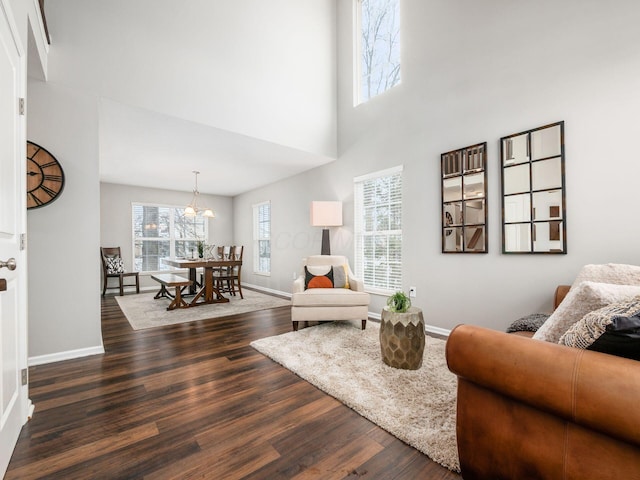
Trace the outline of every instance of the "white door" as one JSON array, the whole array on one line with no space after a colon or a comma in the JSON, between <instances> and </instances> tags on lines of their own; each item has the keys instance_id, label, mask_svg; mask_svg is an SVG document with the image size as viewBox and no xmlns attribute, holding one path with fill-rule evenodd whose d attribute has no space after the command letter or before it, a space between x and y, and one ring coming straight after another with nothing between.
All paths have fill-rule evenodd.
<instances>
[{"instance_id":1,"label":"white door","mask_svg":"<svg viewBox=\"0 0 640 480\"><path fill-rule=\"evenodd\" d=\"M20 431L29 414L28 386L22 384L21 371L27 367L26 290L26 277L25 252L21 250L20 245L26 217L25 185L26 181L25 164L25 120L19 109L19 100L23 93L24 55L8 0L0 0L0 263L0 346L0 477L4 475ZM11 270L6 264L14 261L16 268Z\"/></svg>"}]
</instances>

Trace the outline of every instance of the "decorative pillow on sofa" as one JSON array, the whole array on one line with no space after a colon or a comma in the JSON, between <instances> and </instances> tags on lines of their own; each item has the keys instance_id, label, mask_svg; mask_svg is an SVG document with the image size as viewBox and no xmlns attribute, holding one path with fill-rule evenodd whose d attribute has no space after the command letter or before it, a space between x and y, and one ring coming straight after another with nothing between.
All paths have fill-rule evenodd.
<instances>
[{"instance_id":1,"label":"decorative pillow on sofa","mask_svg":"<svg viewBox=\"0 0 640 480\"><path fill-rule=\"evenodd\" d=\"M345 264L340 266L333 266L333 274L334 288L350 288L349 284L348 273L348 268Z\"/></svg>"},{"instance_id":2,"label":"decorative pillow on sofa","mask_svg":"<svg viewBox=\"0 0 640 480\"><path fill-rule=\"evenodd\" d=\"M551 315L540 313L534 313L520 318L516 320L506 329L506 333L510 333L523 331L536 332L549 317Z\"/></svg>"},{"instance_id":3,"label":"decorative pillow on sofa","mask_svg":"<svg viewBox=\"0 0 640 480\"><path fill-rule=\"evenodd\" d=\"M124 266L123 259L118 257L107 257L106 260L107 274L115 274L124 273Z\"/></svg>"},{"instance_id":4,"label":"decorative pillow on sofa","mask_svg":"<svg viewBox=\"0 0 640 480\"><path fill-rule=\"evenodd\" d=\"M602 283L624 285L640 285L640 266L621 264L616 264L610 263L608 264L590 264L583 266L573 283L574 287L584 281L588 281Z\"/></svg>"},{"instance_id":5,"label":"decorative pillow on sofa","mask_svg":"<svg viewBox=\"0 0 640 480\"><path fill-rule=\"evenodd\" d=\"M612 304L587 314L569 329L560 339L558 343L575 348L588 349L630 358L640 360L640 296L629 301Z\"/></svg>"},{"instance_id":6,"label":"decorative pillow on sofa","mask_svg":"<svg viewBox=\"0 0 640 480\"><path fill-rule=\"evenodd\" d=\"M640 295L640 286L599 283L585 281L571 288L564 300L532 337L534 339L557 343L566 331L588 313L601 308L609 304L631 300L636 296Z\"/></svg>"},{"instance_id":7,"label":"decorative pillow on sofa","mask_svg":"<svg viewBox=\"0 0 640 480\"><path fill-rule=\"evenodd\" d=\"M327 267L310 267L305 266L305 289L316 288L333 288L334 284L333 277L333 267L328 267L329 270L327 272ZM318 268L326 271L324 273L318 273L314 274L313 272L318 272Z\"/></svg>"}]
</instances>

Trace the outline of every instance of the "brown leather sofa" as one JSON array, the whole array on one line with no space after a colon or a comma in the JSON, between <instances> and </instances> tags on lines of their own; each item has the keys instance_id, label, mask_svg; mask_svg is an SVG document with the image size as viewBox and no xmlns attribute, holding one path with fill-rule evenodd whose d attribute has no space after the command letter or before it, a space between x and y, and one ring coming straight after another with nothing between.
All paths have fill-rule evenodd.
<instances>
[{"instance_id":1,"label":"brown leather sofa","mask_svg":"<svg viewBox=\"0 0 640 480\"><path fill-rule=\"evenodd\" d=\"M457 439L462 477L466 480L535 479L640 479L640 364L636 361L592 351L581 350L470 325L460 325L452 331L447 342L446 353L449 369L458 376L457 419Z\"/></svg>"}]
</instances>

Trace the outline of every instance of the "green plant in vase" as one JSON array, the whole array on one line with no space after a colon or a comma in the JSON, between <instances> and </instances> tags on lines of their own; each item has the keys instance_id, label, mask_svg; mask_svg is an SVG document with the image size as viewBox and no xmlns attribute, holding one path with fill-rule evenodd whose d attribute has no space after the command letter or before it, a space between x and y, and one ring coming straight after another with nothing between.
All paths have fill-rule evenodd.
<instances>
[{"instance_id":1,"label":"green plant in vase","mask_svg":"<svg viewBox=\"0 0 640 480\"><path fill-rule=\"evenodd\" d=\"M397 313L406 313L411 306L411 301L409 297L405 293L401 291L396 291L393 295L389 297L387 301L387 305L390 311Z\"/></svg>"},{"instance_id":2,"label":"green plant in vase","mask_svg":"<svg viewBox=\"0 0 640 480\"><path fill-rule=\"evenodd\" d=\"M199 258L203 258L204 256L205 243L202 241L198 241L197 244L198 256Z\"/></svg>"}]
</instances>

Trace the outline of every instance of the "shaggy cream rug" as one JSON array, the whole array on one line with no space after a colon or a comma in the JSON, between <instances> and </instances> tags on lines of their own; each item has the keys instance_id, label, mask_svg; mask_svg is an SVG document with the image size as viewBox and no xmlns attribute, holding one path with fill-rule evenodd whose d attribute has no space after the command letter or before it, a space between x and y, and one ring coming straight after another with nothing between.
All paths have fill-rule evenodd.
<instances>
[{"instance_id":1,"label":"shaggy cream rug","mask_svg":"<svg viewBox=\"0 0 640 480\"><path fill-rule=\"evenodd\" d=\"M427 336L423 364L419 370L412 371L392 368L382 362L379 341L379 323L368 322L365 332L349 322L335 322L321 325L258 340L251 343L253 347L343 403L403 441L414 447L448 469L459 472L455 427L456 396L457 378L447 369L444 350L445 341Z\"/></svg>"},{"instance_id":2,"label":"shaggy cream rug","mask_svg":"<svg viewBox=\"0 0 640 480\"><path fill-rule=\"evenodd\" d=\"M115 297L120 307L134 330L144 329L162 326L220 317L260 310L290 305L290 301L273 296L264 294L251 290L243 289L244 300L238 295L229 297L231 302L207 305L200 305L196 307L183 309L165 310L171 301L167 298L154 299L155 291ZM189 296L185 299L189 302Z\"/></svg>"}]
</instances>

